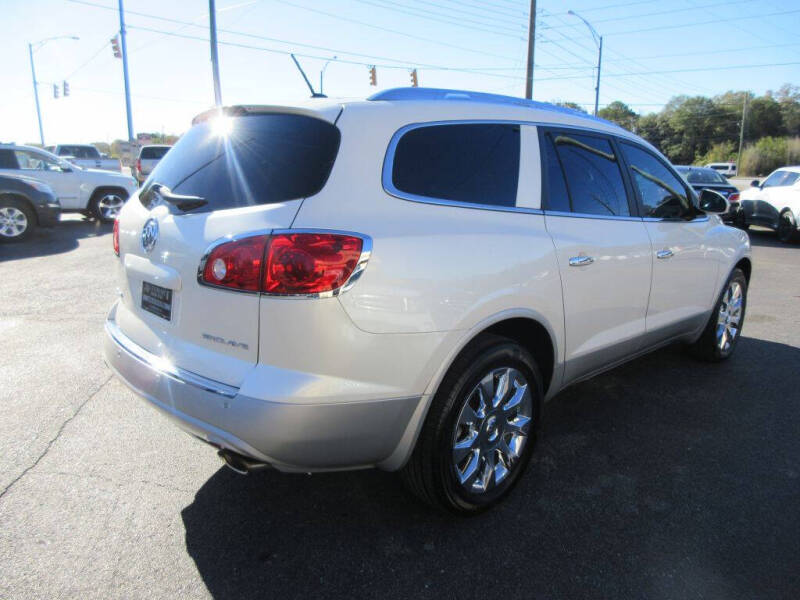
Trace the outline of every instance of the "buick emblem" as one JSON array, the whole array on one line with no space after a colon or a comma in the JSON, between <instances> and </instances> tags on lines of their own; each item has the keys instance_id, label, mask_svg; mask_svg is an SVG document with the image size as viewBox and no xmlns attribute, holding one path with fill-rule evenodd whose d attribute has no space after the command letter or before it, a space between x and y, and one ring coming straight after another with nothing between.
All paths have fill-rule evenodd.
<instances>
[{"instance_id":1,"label":"buick emblem","mask_svg":"<svg viewBox=\"0 0 800 600\"><path fill-rule=\"evenodd\" d=\"M149 218L145 224L142 230L141 242L144 250L149 253L154 247L157 241L159 233L159 229L158 222L153 218Z\"/></svg>"}]
</instances>

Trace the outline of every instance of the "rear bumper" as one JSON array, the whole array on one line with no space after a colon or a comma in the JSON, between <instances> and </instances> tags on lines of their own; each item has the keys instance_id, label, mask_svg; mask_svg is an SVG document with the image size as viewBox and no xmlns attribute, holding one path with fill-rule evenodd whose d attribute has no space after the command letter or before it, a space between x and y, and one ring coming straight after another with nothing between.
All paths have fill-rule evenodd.
<instances>
[{"instance_id":1,"label":"rear bumper","mask_svg":"<svg viewBox=\"0 0 800 600\"><path fill-rule=\"evenodd\" d=\"M143 348L128 338L115 323L113 310L105 326L104 354L107 364L131 389L165 414L182 429L212 444L270 464L283 471L316 471L358 468L378 465L390 456L398 445L421 398L416 397L350 402L345 399L337 403L311 404L267 401L241 394L239 388L211 380L173 365Z\"/></svg>"}]
</instances>

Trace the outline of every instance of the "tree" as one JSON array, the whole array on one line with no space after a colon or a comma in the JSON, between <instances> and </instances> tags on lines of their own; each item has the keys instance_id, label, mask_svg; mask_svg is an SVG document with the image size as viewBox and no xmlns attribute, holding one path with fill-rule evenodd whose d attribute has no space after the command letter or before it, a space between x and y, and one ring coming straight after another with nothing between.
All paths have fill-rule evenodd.
<instances>
[{"instance_id":1,"label":"tree","mask_svg":"<svg viewBox=\"0 0 800 600\"><path fill-rule=\"evenodd\" d=\"M640 116L635 112L626 104L620 101L615 101L598 111L598 116L602 118L613 122L628 130L634 131Z\"/></svg>"},{"instance_id":2,"label":"tree","mask_svg":"<svg viewBox=\"0 0 800 600\"><path fill-rule=\"evenodd\" d=\"M551 104L571 109L585 114L588 112L582 108L579 104L573 102L567 101L555 101Z\"/></svg>"}]
</instances>

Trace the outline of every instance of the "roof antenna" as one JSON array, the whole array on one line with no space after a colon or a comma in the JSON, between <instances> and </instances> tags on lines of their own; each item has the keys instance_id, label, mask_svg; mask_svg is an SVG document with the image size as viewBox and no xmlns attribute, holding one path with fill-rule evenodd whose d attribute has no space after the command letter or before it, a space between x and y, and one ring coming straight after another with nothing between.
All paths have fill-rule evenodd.
<instances>
[{"instance_id":1,"label":"roof antenna","mask_svg":"<svg viewBox=\"0 0 800 600\"><path fill-rule=\"evenodd\" d=\"M311 98L327 98L325 94L315 92L310 82L301 66L293 53L290 53L290 55L301 74L306 84L311 92Z\"/></svg>"}]
</instances>

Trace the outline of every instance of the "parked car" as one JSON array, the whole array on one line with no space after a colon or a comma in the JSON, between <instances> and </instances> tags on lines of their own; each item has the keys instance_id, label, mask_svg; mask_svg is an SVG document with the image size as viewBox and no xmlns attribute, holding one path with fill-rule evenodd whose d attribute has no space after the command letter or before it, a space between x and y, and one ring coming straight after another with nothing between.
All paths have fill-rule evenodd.
<instances>
[{"instance_id":1,"label":"parked car","mask_svg":"<svg viewBox=\"0 0 800 600\"><path fill-rule=\"evenodd\" d=\"M779 239L787 243L798 237L798 224L800 224L800 166L789 166L778 169L772 173L762 182L758 180L753 180L749 189L741 193L740 199L744 227L755 225L767 227L776 231Z\"/></svg>"},{"instance_id":2,"label":"parked car","mask_svg":"<svg viewBox=\"0 0 800 600\"><path fill-rule=\"evenodd\" d=\"M479 512L505 497L525 469L540 431L544 403L565 387L668 343L685 342L705 360L722 361L734 353L744 319L751 265L748 234L720 222L728 202L720 195L705 189L695 206L691 189L651 144L609 122L543 103L481 93L413 88L384 91L362 102L312 104L306 107L242 106L203 113L154 170L145 186L122 208L113 236L122 278L120 295L105 324L105 360L124 382L186 430L215 447L229 466L242 473L269 464L280 470L307 472L373 467L400 472L411 489L427 502L461 514Z\"/></svg>"},{"instance_id":3,"label":"parked car","mask_svg":"<svg viewBox=\"0 0 800 600\"><path fill-rule=\"evenodd\" d=\"M737 167L735 162L723 162L721 163L709 163L705 165L705 168L709 168L714 170L726 177L735 177L737 174Z\"/></svg>"},{"instance_id":4,"label":"parked car","mask_svg":"<svg viewBox=\"0 0 800 600\"><path fill-rule=\"evenodd\" d=\"M90 169L96 169L120 172L122 167L120 160L101 153L95 146L88 144L69 144L45 147L48 151L79 166Z\"/></svg>"},{"instance_id":5,"label":"parked car","mask_svg":"<svg viewBox=\"0 0 800 600\"><path fill-rule=\"evenodd\" d=\"M168 145L149 145L141 147L136 163L136 171L135 175L140 184L144 182L157 164L164 157L171 147Z\"/></svg>"},{"instance_id":6,"label":"parked car","mask_svg":"<svg viewBox=\"0 0 800 600\"><path fill-rule=\"evenodd\" d=\"M53 227L59 220L60 204L53 190L46 184L29 177L0 175L0 242L12 242L21 241L29 237L37 226L42 227Z\"/></svg>"},{"instance_id":7,"label":"parked car","mask_svg":"<svg viewBox=\"0 0 800 600\"><path fill-rule=\"evenodd\" d=\"M705 189L710 189L719 193L728 200L730 208L728 212L722 215L722 219L727 223L738 223L737 218L739 210L739 200L740 196L738 188L729 183L727 179L717 171L709 168L692 166L676 166L675 168L691 186L696 193L700 193Z\"/></svg>"},{"instance_id":8,"label":"parked car","mask_svg":"<svg viewBox=\"0 0 800 600\"><path fill-rule=\"evenodd\" d=\"M0 144L0 175L23 175L44 182L54 190L60 200L62 212L80 212L96 218L103 222L112 223L126 199L139 187L136 180L123 174L84 168L70 163L46 151L33 147L4 144Z\"/></svg>"}]
</instances>

